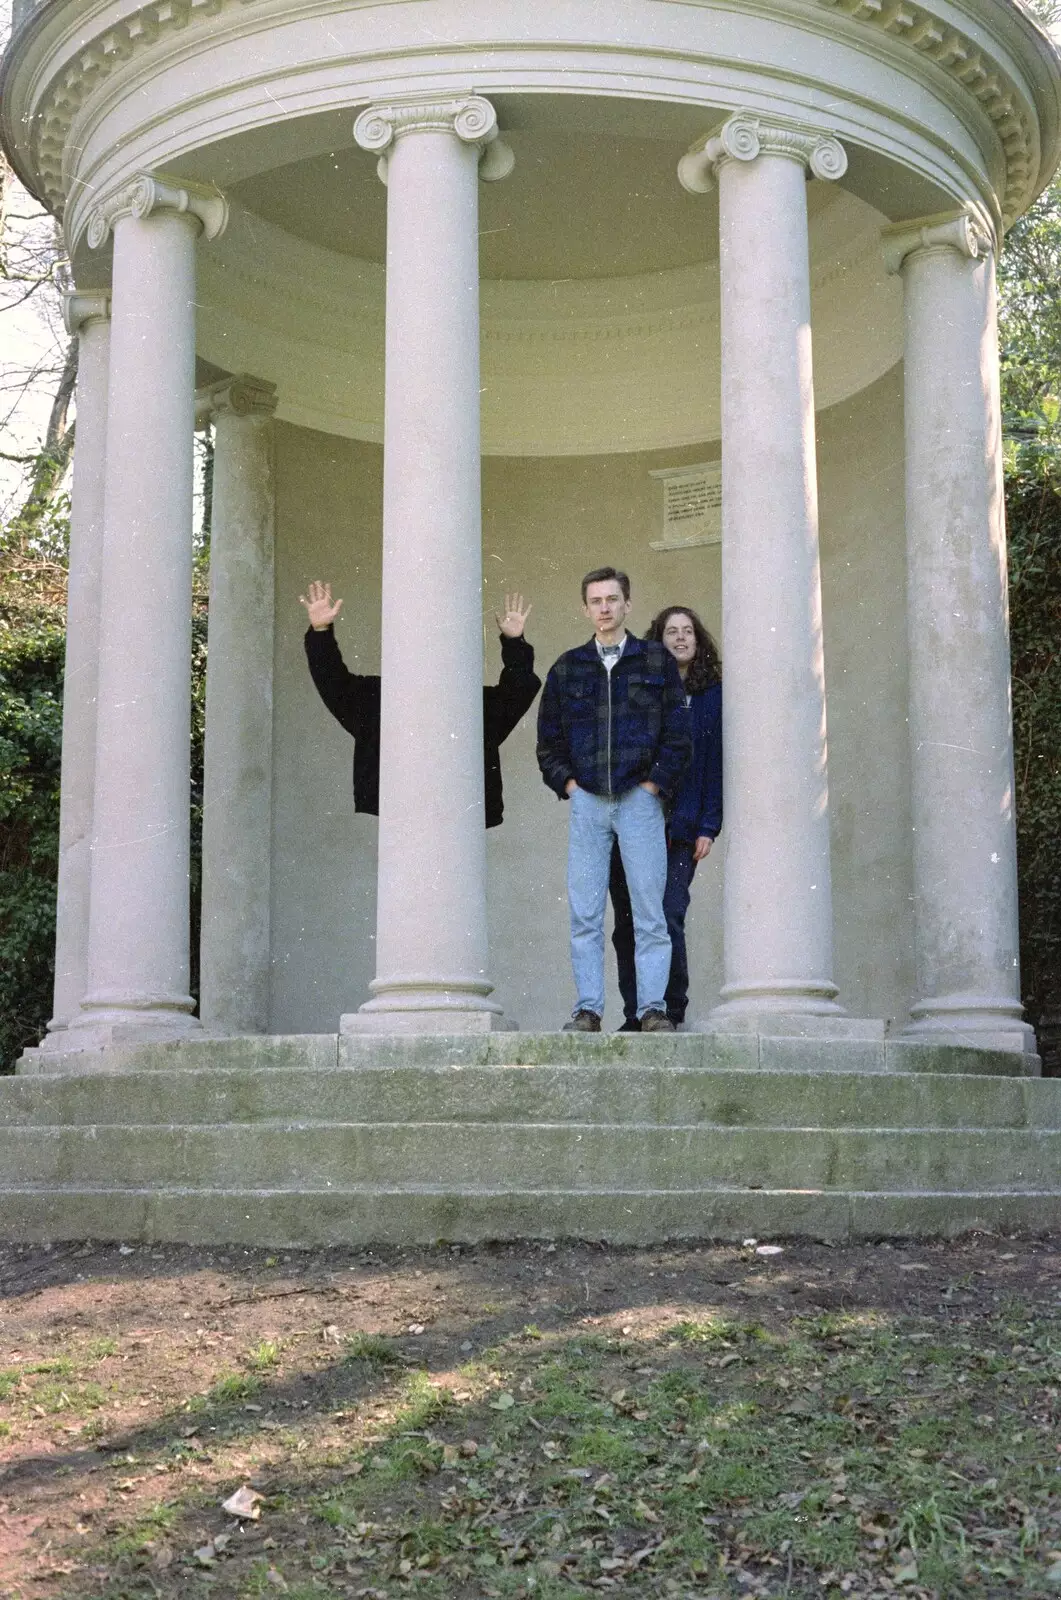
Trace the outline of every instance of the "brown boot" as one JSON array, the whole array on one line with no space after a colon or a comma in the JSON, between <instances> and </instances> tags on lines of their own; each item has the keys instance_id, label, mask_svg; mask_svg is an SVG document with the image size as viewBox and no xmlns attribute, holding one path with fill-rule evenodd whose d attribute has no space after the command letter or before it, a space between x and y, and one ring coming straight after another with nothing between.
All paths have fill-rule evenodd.
<instances>
[{"instance_id":1,"label":"brown boot","mask_svg":"<svg viewBox=\"0 0 1061 1600\"><path fill-rule=\"evenodd\" d=\"M641 1033L672 1033L676 1031L674 1024L664 1011L656 1010L645 1012L641 1019Z\"/></svg>"},{"instance_id":2,"label":"brown boot","mask_svg":"<svg viewBox=\"0 0 1061 1600\"><path fill-rule=\"evenodd\" d=\"M561 1031L570 1032L600 1033L601 1029L601 1019L596 1013L583 1009L577 1010L571 1020L564 1024Z\"/></svg>"}]
</instances>

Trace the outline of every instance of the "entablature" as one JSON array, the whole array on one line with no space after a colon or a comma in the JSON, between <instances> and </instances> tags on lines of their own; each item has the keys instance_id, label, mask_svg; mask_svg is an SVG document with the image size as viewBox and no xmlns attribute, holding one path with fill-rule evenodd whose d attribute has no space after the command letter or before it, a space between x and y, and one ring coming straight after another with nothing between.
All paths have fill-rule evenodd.
<instances>
[{"instance_id":1,"label":"entablature","mask_svg":"<svg viewBox=\"0 0 1061 1600\"><path fill-rule=\"evenodd\" d=\"M1049 179L1057 160L1061 133L1061 64L1052 43L1011 0L982 0L962 8L943 0L762 0L741 6L700 0L623 0L621 29L609 7L543 0L529 17L520 0L456 6L453 0L422 0L409 6L366 0L337 9L325 0L293 7L290 0L110 0L87 9L68 0L43 0L22 12L3 64L4 144L23 181L78 232L84 227L82 189L114 180L113 152L120 141L134 167L165 167L246 127L271 125L392 94L474 88L478 92L613 94L712 106L722 113L760 100L761 110L798 116L827 105L838 136L930 172L945 198L982 204L996 224L1020 214ZM918 110L896 105L895 73L920 90ZM430 51L414 12L432 20Z\"/></svg>"}]
</instances>

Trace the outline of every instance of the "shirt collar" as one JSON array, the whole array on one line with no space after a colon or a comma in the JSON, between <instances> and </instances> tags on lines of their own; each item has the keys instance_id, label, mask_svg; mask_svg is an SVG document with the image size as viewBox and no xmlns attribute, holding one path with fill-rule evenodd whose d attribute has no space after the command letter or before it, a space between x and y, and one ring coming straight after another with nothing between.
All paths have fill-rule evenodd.
<instances>
[{"instance_id":1,"label":"shirt collar","mask_svg":"<svg viewBox=\"0 0 1061 1600\"><path fill-rule=\"evenodd\" d=\"M629 636L625 631L622 638L617 644L605 647L595 635L594 641L598 655L602 661L606 652L613 660L621 657L624 651Z\"/></svg>"}]
</instances>

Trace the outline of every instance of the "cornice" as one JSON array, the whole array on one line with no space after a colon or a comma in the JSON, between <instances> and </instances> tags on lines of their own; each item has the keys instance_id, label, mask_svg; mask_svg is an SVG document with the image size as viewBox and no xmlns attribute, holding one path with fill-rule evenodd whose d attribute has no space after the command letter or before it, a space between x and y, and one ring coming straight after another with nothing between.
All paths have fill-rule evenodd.
<instances>
[{"instance_id":1,"label":"cornice","mask_svg":"<svg viewBox=\"0 0 1061 1600\"><path fill-rule=\"evenodd\" d=\"M1021 106L1022 93L1001 65L966 33L954 27L926 8L901 0L814 0L815 4L894 39L935 64L975 99L993 126L1005 157L1005 187L1000 199L1004 227L1021 214L1033 197L1038 177L1039 140Z\"/></svg>"},{"instance_id":2,"label":"cornice","mask_svg":"<svg viewBox=\"0 0 1061 1600\"><path fill-rule=\"evenodd\" d=\"M902 0L803 0L803 4L756 7L791 21L795 8L808 15L825 12L837 20L833 32L872 31L892 48L931 63L976 103L997 134L1005 162L1005 181L1000 199L1006 222L1026 208L1046 177L1036 128L1026 106L1024 92L1003 65L982 43L925 7ZM120 65L164 45L178 32L196 32L222 12L264 11L271 0L152 0L86 41L39 98L30 141L31 170L27 170L16 139L4 128L4 142L20 176L58 215L65 204L63 158L69 127L88 98ZM1054 76L1056 103L1057 52L1033 22L1014 7L995 4L988 19L1036 58L1039 87L1045 74ZM62 11L62 0L47 0L21 21L0 69L0 90L7 90L7 81L35 33ZM548 42L522 37L518 48L539 51ZM1051 148L1059 130L1050 128Z\"/></svg>"},{"instance_id":3,"label":"cornice","mask_svg":"<svg viewBox=\"0 0 1061 1600\"><path fill-rule=\"evenodd\" d=\"M762 155L773 155L794 161L818 179L838 180L847 169L847 156L840 142L829 131L807 124L776 120L745 112L738 112L730 117L710 134L693 145L678 164L678 180L689 193L702 194L711 191L720 166L730 161L750 163Z\"/></svg>"},{"instance_id":4,"label":"cornice","mask_svg":"<svg viewBox=\"0 0 1061 1600\"><path fill-rule=\"evenodd\" d=\"M92 249L98 249L104 244L118 221L125 216L141 220L160 212L186 215L193 219L207 240L214 240L224 231L228 217L227 201L219 193L201 186L189 184L178 186L149 174L138 174L135 178L120 184L102 197L89 215L86 240Z\"/></svg>"}]
</instances>

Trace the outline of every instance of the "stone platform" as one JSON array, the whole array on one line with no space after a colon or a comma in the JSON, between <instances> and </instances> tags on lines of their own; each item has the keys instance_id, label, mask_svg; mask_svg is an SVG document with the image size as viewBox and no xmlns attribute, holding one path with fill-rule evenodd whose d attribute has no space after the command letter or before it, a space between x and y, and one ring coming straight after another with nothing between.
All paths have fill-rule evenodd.
<instances>
[{"instance_id":1,"label":"stone platform","mask_svg":"<svg viewBox=\"0 0 1061 1600\"><path fill-rule=\"evenodd\" d=\"M325 1036L204 1038L63 1057L30 1054L19 1077L0 1080L0 1236L11 1242L87 1238L283 1246L573 1236L637 1244L679 1237L800 1236L832 1240L901 1235L952 1235L975 1228L1044 1231L1061 1228L1061 1082L1024 1075L1037 1060L1009 1053L900 1042L694 1034L650 1037L497 1034L456 1038Z\"/></svg>"}]
</instances>

